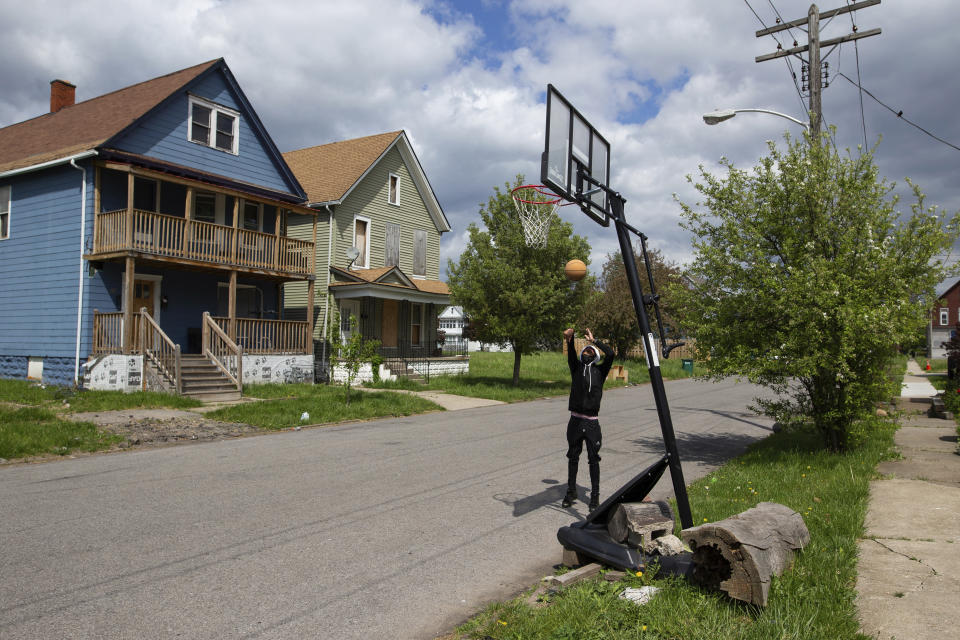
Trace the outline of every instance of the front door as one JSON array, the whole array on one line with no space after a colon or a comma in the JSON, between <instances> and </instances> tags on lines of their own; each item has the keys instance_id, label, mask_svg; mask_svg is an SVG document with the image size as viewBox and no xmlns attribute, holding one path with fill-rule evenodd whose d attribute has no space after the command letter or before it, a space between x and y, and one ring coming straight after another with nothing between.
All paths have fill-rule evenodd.
<instances>
[{"instance_id":1,"label":"front door","mask_svg":"<svg viewBox=\"0 0 960 640\"><path fill-rule=\"evenodd\" d=\"M383 300L383 305L381 335L383 347L396 347L398 343L398 314L399 303L395 300Z\"/></svg>"},{"instance_id":2,"label":"front door","mask_svg":"<svg viewBox=\"0 0 960 640\"><path fill-rule=\"evenodd\" d=\"M134 313L138 313L141 308L146 308L148 313L152 316L154 315L154 291L156 284L153 280L147 280L135 279L134 284L134 288L133 305L132 309Z\"/></svg>"}]
</instances>

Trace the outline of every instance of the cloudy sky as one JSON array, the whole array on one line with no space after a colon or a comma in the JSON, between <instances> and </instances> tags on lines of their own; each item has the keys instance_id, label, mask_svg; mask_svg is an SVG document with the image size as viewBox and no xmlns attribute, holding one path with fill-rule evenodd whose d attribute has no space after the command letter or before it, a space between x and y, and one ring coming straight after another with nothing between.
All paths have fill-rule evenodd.
<instances>
[{"instance_id":1,"label":"cloudy sky","mask_svg":"<svg viewBox=\"0 0 960 640\"><path fill-rule=\"evenodd\" d=\"M805 119L806 108L784 59L755 64L754 57L777 49L775 37L755 38L758 28L805 16L810 3L796 0L363 0L189 0L101 2L81 0L71 2L0 0L0 127L39 115L48 109L50 79L73 81L82 100L207 60L224 57L282 151L405 128L454 229L441 243L442 264L464 249L466 228L493 189L521 173L536 181L543 144L545 86L552 82L612 143L612 185L626 196L628 219L671 259L690 259L689 239L679 225L674 193L691 203L696 197L684 178L702 165L715 170L720 156L749 167L765 153L765 141L801 133L801 127L767 114L742 114L718 126L706 127L700 115L718 108L767 108ZM842 46L830 55L830 84L822 97L825 121L837 127L836 145L842 149L880 142L876 157L882 173L903 188L905 176L915 180L935 203L952 212L960 209L956 178L960 152L926 135L865 94L861 103L859 91L838 72L856 81L859 72L863 87L895 111L944 140L960 146L954 24L959 11L951 0L883 0L882 4L837 17L824 26L823 39L849 34L853 22L862 31L879 27L883 34ZM578 212L563 212L593 247L594 269L617 247L613 230L600 228ZM787 48L807 37L797 29L775 36ZM842 6L849 0L821 4L821 11Z\"/></svg>"}]
</instances>

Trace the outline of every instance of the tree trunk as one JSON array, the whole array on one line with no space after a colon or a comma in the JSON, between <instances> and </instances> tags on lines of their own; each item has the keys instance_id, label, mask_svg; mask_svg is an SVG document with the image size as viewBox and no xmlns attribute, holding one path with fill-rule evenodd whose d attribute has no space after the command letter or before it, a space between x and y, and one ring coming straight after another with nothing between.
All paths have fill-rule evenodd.
<instances>
[{"instance_id":1,"label":"tree trunk","mask_svg":"<svg viewBox=\"0 0 960 640\"><path fill-rule=\"evenodd\" d=\"M771 502L762 502L753 508L727 519L687 529L682 532L683 539L693 551L693 572L690 582L706 588L724 590L731 598L766 607L772 575L781 575L792 563L795 550L802 549L811 539L801 515L785 506Z\"/></svg>"},{"instance_id":2,"label":"tree trunk","mask_svg":"<svg viewBox=\"0 0 960 640\"><path fill-rule=\"evenodd\" d=\"M521 354L519 350L516 345L513 345L514 353L514 358L513 379L512 383L513 387L519 387L519 379L521 358Z\"/></svg>"}]
</instances>

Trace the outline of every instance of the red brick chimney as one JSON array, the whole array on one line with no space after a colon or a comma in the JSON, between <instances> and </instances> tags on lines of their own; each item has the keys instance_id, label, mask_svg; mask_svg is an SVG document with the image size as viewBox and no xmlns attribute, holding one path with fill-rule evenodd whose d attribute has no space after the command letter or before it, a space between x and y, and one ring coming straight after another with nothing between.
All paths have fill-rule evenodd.
<instances>
[{"instance_id":1,"label":"red brick chimney","mask_svg":"<svg viewBox=\"0 0 960 640\"><path fill-rule=\"evenodd\" d=\"M50 112L55 113L65 107L71 106L75 104L75 94L76 86L66 81L57 79L51 82L50 101Z\"/></svg>"}]
</instances>

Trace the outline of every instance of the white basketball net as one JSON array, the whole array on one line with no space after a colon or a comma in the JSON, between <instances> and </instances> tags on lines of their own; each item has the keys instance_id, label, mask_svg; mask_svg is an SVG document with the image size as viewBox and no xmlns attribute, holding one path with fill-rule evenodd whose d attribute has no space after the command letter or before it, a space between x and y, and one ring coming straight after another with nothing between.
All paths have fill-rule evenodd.
<instances>
[{"instance_id":1,"label":"white basketball net","mask_svg":"<svg viewBox=\"0 0 960 640\"><path fill-rule=\"evenodd\" d=\"M513 190L512 195L523 230L526 246L544 248L547 244L547 240L551 219L559 204L561 199L540 185L524 185Z\"/></svg>"}]
</instances>

